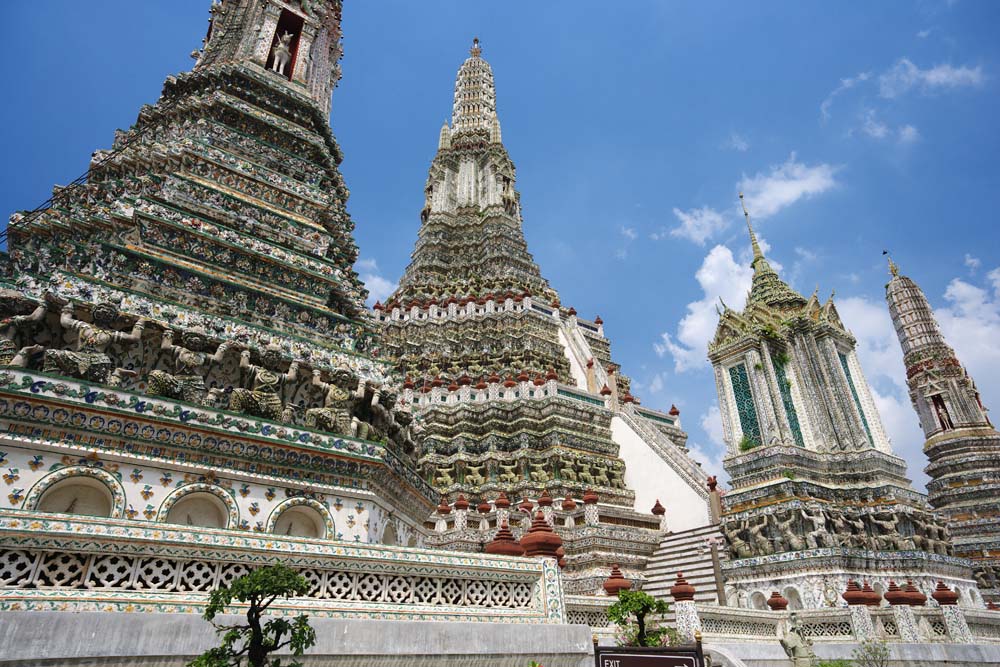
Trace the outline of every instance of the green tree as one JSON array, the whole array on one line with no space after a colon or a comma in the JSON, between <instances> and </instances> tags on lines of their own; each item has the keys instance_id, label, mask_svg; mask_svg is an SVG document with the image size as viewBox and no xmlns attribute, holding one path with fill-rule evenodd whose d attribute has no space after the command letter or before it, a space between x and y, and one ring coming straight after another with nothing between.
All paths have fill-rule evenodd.
<instances>
[{"instance_id":1,"label":"green tree","mask_svg":"<svg viewBox=\"0 0 1000 667\"><path fill-rule=\"evenodd\" d=\"M308 622L308 616L301 615L292 620L278 616L264 620L264 614L277 599L304 595L309 589L304 577L284 565L277 564L259 568L212 592L203 617L214 625L222 637L222 645L209 650L188 664L188 667L242 667L245 660L248 667L282 667L281 658L268 659L269 654L287 647L295 658L299 657L316 642L316 634ZM245 624L223 625L215 622L215 617L235 602L248 604ZM301 667L301 662L294 660L285 667Z\"/></svg>"},{"instance_id":2,"label":"green tree","mask_svg":"<svg viewBox=\"0 0 1000 667\"><path fill-rule=\"evenodd\" d=\"M667 602L655 598L642 591L620 590L618 594L618 601L610 606L607 610L607 615L610 621L623 628L631 624L633 616L638 627L637 642L640 646L653 646L658 645L663 636L667 631L666 627L653 630L647 630L646 621L647 616L665 614L668 610Z\"/></svg>"}]
</instances>

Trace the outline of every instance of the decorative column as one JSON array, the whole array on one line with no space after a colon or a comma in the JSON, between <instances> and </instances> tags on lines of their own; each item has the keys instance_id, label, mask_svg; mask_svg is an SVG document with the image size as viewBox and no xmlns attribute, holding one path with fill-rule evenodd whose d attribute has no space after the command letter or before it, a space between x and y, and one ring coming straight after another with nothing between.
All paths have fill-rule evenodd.
<instances>
[{"instance_id":1,"label":"decorative column","mask_svg":"<svg viewBox=\"0 0 1000 667\"><path fill-rule=\"evenodd\" d=\"M597 506L598 496L593 490L587 489L584 494L583 498L584 504L584 517L586 525L591 526L596 526L599 522L599 514Z\"/></svg>"},{"instance_id":2,"label":"decorative column","mask_svg":"<svg viewBox=\"0 0 1000 667\"><path fill-rule=\"evenodd\" d=\"M447 516L451 511L450 507L447 503L447 497L442 496L441 501L437 509L438 517L435 523L435 531L440 532L445 532L448 528Z\"/></svg>"},{"instance_id":3,"label":"decorative column","mask_svg":"<svg viewBox=\"0 0 1000 667\"><path fill-rule=\"evenodd\" d=\"M460 494L454 505L455 513L455 522L454 526L456 530L463 530L467 528L468 520L468 512L470 504L462 494Z\"/></svg>"},{"instance_id":4,"label":"decorative column","mask_svg":"<svg viewBox=\"0 0 1000 667\"><path fill-rule=\"evenodd\" d=\"M510 513L509 509L511 504L505 492L501 491L498 497L494 502L494 506L497 514L497 525L504 523L508 523L510 519Z\"/></svg>"},{"instance_id":5,"label":"decorative column","mask_svg":"<svg viewBox=\"0 0 1000 667\"><path fill-rule=\"evenodd\" d=\"M675 583L670 589L670 594L675 602L674 606L676 627L679 634L685 643L693 643L697 634L701 632L701 623L694 600L695 588L687 582L679 571Z\"/></svg>"},{"instance_id":6,"label":"decorative column","mask_svg":"<svg viewBox=\"0 0 1000 667\"><path fill-rule=\"evenodd\" d=\"M538 505L541 510L546 521L549 525L554 527L554 519L553 500L546 489L542 493L538 500Z\"/></svg>"},{"instance_id":7,"label":"decorative column","mask_svg":"<svg viewBox=\"0 0 1000 667\"><path fill-rule=\"evenodd\" d=\"M480 515L479 522L479 531L487 531L489 528L489 523L487 516L492 509L489 503L484 498L477 507L477 510Z\"/></svg>"},{"instance_id":8,"label":"decorative column","mask_svg":"<svg viewBox=\"0 0 1000 667\"><path fill-rule=\"evenodd\" d=\"M264 18L259 30L258 36L252 59L263 67L266 63L269 56L275 32L280 18L281 8L273 3L269 2L265 5L264 12Z\"/></svg>"},{"instance_id":9,"label":"decorative column","mask_svg":"<svg viewBox=\"0 0 1000 667\"><path fill-rule=\"evenodd\" d=\"M668 532L666 517L666 511L657 498L651 512L653 515L659 517L659 530L662 532Z\"/></svg>"},{"instance_id":10,"label":"decorative column","mask_svg":"<svg viewBox=\"0 0 1000 667\"><path fill-rule=\"evenodd\" d=\"M309 63L311 56L311 48L317 33L317 28L308 21L303 24L302 33L299 38L292 80L301 83L306 83Z\"/></svg>"},{"instance_id":11,"label":"decorative column","mask_svg":"<svg viewBox=\"0 0 1000 667\"><path fill-rule=\"evenodd\" d=\"M962 610L958 605L945 605L940 607L950 639L956 643L973 643L973 638Z\"/></svg>"},{"instance_id":12,"label":"decorative column","mask_svg":"<svg viewBox=\"0 0 1000 667\"><path fill-rule=\"evenodd\" d=\"M565 516L563 525L567 528L575 528L575 519L573 513L577 508L577 505L572 498L567 496L562 500L562 510L568 513Z\"/></svg>"},{"instance_id":13,"label":"decorative column","mask_svg":"<svg viewBox=\"0 0 1000 667\"><path fill-rule=\"evenodd\" d=\"M914 613L907 603L907 596L904 591L891 579L884 597L890 603L901 641L907 643L919 642L920 638Z\"/></svg>"}]
</instances>

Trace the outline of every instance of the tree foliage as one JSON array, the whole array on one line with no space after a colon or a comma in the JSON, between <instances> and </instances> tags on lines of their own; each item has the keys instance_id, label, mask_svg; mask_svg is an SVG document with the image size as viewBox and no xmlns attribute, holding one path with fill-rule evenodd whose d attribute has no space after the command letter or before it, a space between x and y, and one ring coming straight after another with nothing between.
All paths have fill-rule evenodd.
<instances>
[{"instance_id":1,"label":"tree foliage","mask_svg":"<svg viewBox=\"0 0 1000 667\"><path fill-rule=\"evenodd\" d=\"M299 657L316 642L316 634L308 622L308 616L301 615L291 620L280 616L264 619L267 609L278 599L304 595L309 589L304 577L284 565L277 564L259 568L212 592L203 617L214 625L222 638L222 645L209 650L188 664L188 667L241 667L245 664L249 667L302 667L297 659L285 664L280 658L269 658L269 654L287 647L294 658ZM226 625L216 623L214 619L235 602L247 604L246 624Z\"/></svg>"},{"instance_id":2,"label":"tree foliage","mask_svg":"<svg viewBox=\"0 0 1000 667\"><path fill-rule=\"evenodd\" d=\"M668 632L668 628L647 629L647 617L651 615L663 615L669 610L666 602L655 598L642 591L622 590L618 592L618 601L610 606L607 610L607 617L614 623L623 628L635 622L638 628L636 639L639 646L656 646L660 644L663 637Z\"/></svg>"}]
</instances>

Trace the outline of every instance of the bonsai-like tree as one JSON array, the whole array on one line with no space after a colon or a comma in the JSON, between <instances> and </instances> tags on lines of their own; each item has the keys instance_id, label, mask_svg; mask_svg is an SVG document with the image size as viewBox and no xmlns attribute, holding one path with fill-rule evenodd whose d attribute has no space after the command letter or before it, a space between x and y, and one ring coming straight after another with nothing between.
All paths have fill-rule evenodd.
<instances>
[{"instance_id":1,"label":"bonsai-like tree","mask_svg":"<svg viewBox=\"0 0 1000 667\"><path fill-rule=\"evenodd\" d=\"M303 595L308 591L308 585L304 577L284 565L278 564L259 568L212 592L203 617L214 625L222 637L222 645L209 650L189 663L187 667L242 667L245 659L247 667L283 667L281 659L267 657L273 652L288 647L295 658L299 657L316 642L316 634L308 622L308 616L301 615L292 620L279 616L264 620L264 614L277 599ZM234 601L248 604L245 624L223 625L215 622L216 616L223 613ZM301 667L301 662L294 660L285 667Z\"/></svg>"},{"instance_id":2,"label":"bonsai-like tree","mask_svg":"<svg viewBox=\"0 0 1000 667\"><path fill-rule=\"evenodd\" d=\"M625 628L633 622L633 617L638 629L636 639L639 646L654 646L659 644L664 635L670 631L666 628L658 628L654 630L647 630L646 619L648 615L662 615L668 611L668 605L664 600L657 599L642 591L624 590L618 591L618 601L610 606L607 610L607 617L614 623L620 627Z\"/></svg>"}]
</instances>

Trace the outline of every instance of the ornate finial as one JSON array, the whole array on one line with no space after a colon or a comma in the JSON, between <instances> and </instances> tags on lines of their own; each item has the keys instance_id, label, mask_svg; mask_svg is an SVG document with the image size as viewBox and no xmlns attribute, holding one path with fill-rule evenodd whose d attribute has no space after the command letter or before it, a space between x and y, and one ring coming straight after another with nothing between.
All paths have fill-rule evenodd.
<instances>
[{"instance_id":1,"label":"ornate finial","mask_svg":"<svg viewBox=\"0 0 1000 667\"><path fill-rule=\"evenodd\" d=\"M897 278L899 275L899 271L898 266L894 263L888 250L883 250L883 255L887 257L889 269L892 276Z\"/></svg>"},{"instance_id":2,"label":"ornate finial","mask_svg":"<svg viewBox=\"0 0 1000 667\"><path fill-rule=\"evenodd\" d=\"M473 45L470 51L470 55L474 57L479 57L481 54L480 42L478 37L474 37L473 41Z\"/></svg>"},{"instance_id":3,"label":"ornate finial","mask_svg":"<svg viewBox=\"0 0 1000 667\"><path fill-rule=\"evenodd\" d=\"M758 243L755 233L752 227L750 216L745 203L743 192L739 192L739 197L746 221L752 246L754 258L752 265L759 259L763 259L763 254Z\"/></svg>"}]
</instances>

